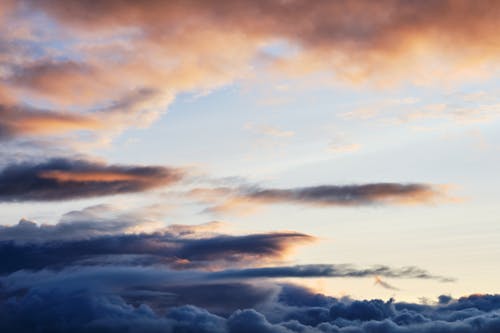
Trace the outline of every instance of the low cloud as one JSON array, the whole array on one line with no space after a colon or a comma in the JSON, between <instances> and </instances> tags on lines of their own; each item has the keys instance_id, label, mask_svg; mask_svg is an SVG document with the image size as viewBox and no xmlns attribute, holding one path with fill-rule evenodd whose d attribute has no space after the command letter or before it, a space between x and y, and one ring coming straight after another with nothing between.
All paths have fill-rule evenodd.
<instances>
[{"instance_id":1,"label":"low cloud","mask_svg":"<svg viewBox=\"0 0 500 333\"><path fill-rule=\"evenodd\" d=\"M142 281L137 279L140 275L116 269L112 271L98 273L73 271L55 276L46 272L32 273L19 272L2 280L0 303L0 328L4 331L70 332L105 332L119 330L134 332L181 332L228 333L262 332L275 333L318 333L331 332L340 333L357 332L361 333L378 332L402 333L445 332L472 332L485 333L496 332L500 327L500 295L473 295L455 299L448 296L446 304L438 302L432 305L398 302L394 300L355 300L345 297L341 299L314 293L298 286L273 284L264 285L236 284L220 284L194 285L190 290L189 283L173 288L147 288L133 287L134 283L156 283L155 277L143 274ZM176 302L187 300L193 305L176 306ZM217 308L221 304L227 304L226 308Z\"/></svg>"},{"instance_id":2,"label":"low cloud","mask_svg":"<svg viewBox=\"0 0 500 333\"><path fill-rule=\"evenodd\" d=\"M7 202L30 201L44 201L65 200L126 193L141 192L174 183L182 178L182 172L178 169L156 166L109 165L99 162L76 159L75 160L60 158L38 163L34 162L29 162L7 165L0 173L0 201Z\"/></svg>"}]
</instances>

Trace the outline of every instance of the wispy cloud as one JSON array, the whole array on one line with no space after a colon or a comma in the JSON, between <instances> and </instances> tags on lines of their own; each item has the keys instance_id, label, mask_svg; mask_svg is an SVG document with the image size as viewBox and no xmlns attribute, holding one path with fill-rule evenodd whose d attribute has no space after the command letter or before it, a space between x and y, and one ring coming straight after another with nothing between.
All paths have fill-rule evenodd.
<instances>
[{"instance_id":1,"label":"wispy cloud","mask_svg":"<svg viewBox=\"0 0 500 333\"><path fill-rule=\"evenodd\" d=\"M371 184L347 185L323 185L283 189L277 188L268 188L256 186L243 186L239 188L222 187L218 188L197 188L190 191L190 196L207 204L213 204L206 211L217 213L251 211L260 206L274 204L295 204L325 207L338 206L355 206L382 205L386 204L393 205L432 203L452 199L448 197L446 186L434 186L429 184L407 183L369 183Z\"/></svg>"},{"instance_id":2,"label":"wispy cloud","mask_svg":"<svg viewBox=\"0 0 500 333\"><path fill-rule=\"evenodd\" d=\"M282 138L291 137L295 135L296 134L292 131L288 130L284 130L273 126L267 125L259 125L252 123L248 123L246 124L245 125L245 129L254 131L261 134L267 135L273 137L284 137Z\"/></svg>"}]
</instances>

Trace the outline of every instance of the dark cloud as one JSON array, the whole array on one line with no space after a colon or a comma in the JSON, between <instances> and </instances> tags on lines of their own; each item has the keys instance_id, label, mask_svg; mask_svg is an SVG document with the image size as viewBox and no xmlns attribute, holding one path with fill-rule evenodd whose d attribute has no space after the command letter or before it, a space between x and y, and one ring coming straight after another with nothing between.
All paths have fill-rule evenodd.
<instances>
[{"instance_id":1,"label":"dark cloud","mask_svg":"<svg viewBox=\"0 0 500 333\"><path fill-rule=\"evenodd\" d=\"M40 225L35 222L25 219L21 219L16 225L10 226L0 226L0 242L5 241L10 241L14 240L18 243L29 242L45 242L53 240L60 240L94 238L100 236L116 234L121 234L129 227L137 224L134 222L123 220L118 221L113 219L108 220L104 219L95 221L83 220L78 220L69 222L64 220L56 225Z\"/></svg>"},{"instance_id":2,"label":"dark cloud","mask_svg":"<svg viewBox=\"0 0 500 333\"><path fill-rule=\"evenodd\" d=\"M215 314L228 316L237 309L246 308L251 308L269 301L278 293L279 289L276 285L268 284L253 284L241 282L231 282L206 283L185 285L179 284L171 286L157 286L153 288L150 286L143 286L128 288L119 294L128 302L138 307L141 304L146 304L156 310L161 312L168 308L189 304L204 308Z\"/></svg>"},{"instance_id":3,"label":"dark cloud","mask_svg":"<svg viewBox=\"0 0 500 333\"><path fill-rule=\"evenodd\" d=\"M165 207L161 205L152 205L144 207L127 209L110 205L103 204L86 207L80 210L75 210L65 213L56 224L39 224L23 217L16 225L0 225L0 241L12 241L18 243L43 243L53 241L62 241L91 239L103 236L117 236L145 229L153 225L157 227L157 222L165 215ZM221 225L217 221L198 225L168 225L168 234L183 236L195 235L200 236L203 230L215 230Z\"/></svg>"},{"instance_id":4,"label":"dark cloud","mask_svg":"<svg viewBox=\"0 0 500 333\"><path fill-rule=\"evenodd\" d=\"M163 167L143 166L109 165L98 162L82 160L73 160L61 158L39 163L29 162L19 164L7 165L0 173L0 201L8 202L25 201L40 201L63 200L126 193L139 192L163 186L180 180L182 175L181 170Z\"/></svg>"},{"instance_id":5,"label":"dark cloud","mask_svg":"<svg viewBox=\"0 0 500 333\"><path fill-rule=\"evenodd\" d=\"M166 232L149 234L122 234L106 236L89 237L89 225L70 225L62 224L44 232L30 222L22 221L17 226L0 228L0 237L6 240L0 241L0 256L6 258L0 264L0 273L7 273L23 269L35 270L49 267L56 268L62 268L73 264L100 265L126 264L135 265L146 265L161 264L184 269L200 267L207 269L225 265L248 264L258 262L262 263L272 259L280 259L293 246L314 240L311 236L298 233L273 233L236 236L221 235L202 238L192 238ZM53 234L48 236L48 240L44 241L28 242L22 233L34 231L43 237L49 232L58 233L62 229L73 229L84 228L84 239L54 239ZM19 236L21 241L7 238L8 235ZM90 230L93 234L96 230L91 227ZM117 225L110 225L111 230Z\"/></svg>"},{"instance_id":6,"label":"dark cloud","mask_svg":"<svg viewBox=\"0 0 500 333\"><path fill-rule=\"evenodd\" d=\"M392 268L387 266L375 266L371 268L359 269L350 265L312 265L304 265L280 267L263 267L233 270L227 270L213 273L211 277L222 278L278 278L295 277L299 278L306 277L339 277L356 278L378 276L396 278L435 279L443 282L450 282L454 279L433 275L422 269L417 267L406 267L399 269Z\"/></svg>"},{"instance_id":7,"label":"dark cloud","mask_svg":"<svg viewBox=\"0 0 500 333\"><path fill-rule=\"evenodd\" d=\"M289 202L306 203L322 205L359 205L383 202L388 201L400 202L411 201L427 201L438 193L430 185L424 184L375 183L373 184L351 185L342 186L328 185L290 189L254 189L243 193L244 197L255 200L265 202Z\"/></svg>"},{"instance_id":8,"label":"dark cloud","mask_svg":"<svg viewBox=\"0 0 500 333\"><path fill-rule=\"evenodd\" d=\"M500 295L476 295L453 299L444 304L427 305L378 300L354 300L347 298L339 299L318 294L297 286L287 285L275 285L266 290L274 297L263 296L265 288L246 285L221 284L217 285L194 286L191 291L187 285L178 289L173 288L168 291L161 289L142 290L137 288L117 289L111 286L123 284L124 279L118 278L108 282L108 289L98 289L86 275L77 280L70 274L51 283L47 282L45 273L38 272L39 280L17 274L9 281L4 279L0 297L0 330L8 332L97 332L191 332L224 333L266 332L271 333L333 333L372 333L377 332L400 333L418 333L431 332L460 333L464 332L495 333L500 327ZM244 307L217 315L206 309L218 304L232 303L232 307L246 304L248 308ZM154 302L153 298L188 301L198 305L184 305L176 308L176 301ZM137 275L124 275L126 281L134 281ZM150 283L154 281L149 278L141 282ZM103 283L102 277L96 281Z\"/></svg>"},{"instance_id":9,"label":"dark cloud","mask_svg":"<svg viewBox=\"0 0 500 333\"><path fill-rule=\"evenodd\" d=\"M253 186L244 186L237 188L224 187L216 188L196 188L189 191L190 196L204 203L212 205L205 211L218 213L223 212L250 212L261 205L283 203L322 206L353 206L387 204L407 204L430 203L442 200L449 200L446 193L446 186L414 183L370 183L355 185L327 185L282 189Z\"/></svg>"},{"instance_id":10,"label":"dark cloud","mask_svg":"<svg viewBox=\"0 0 500 333\"><path fill-rule=\"evenodd\" d=\"M386 266L377 266L361 269L348 265L311 265L271 267L262 267L266 263L282 259L292 247L315 240L312 236L293 232L276 232L235 236L218 234L206 235L199 233L194 228L187 231L180 226L175 225L160 232L135 234L127 234L123 233L130 224L127 219L104 220L89 222L85 219L92 209L82 212L73 212L65 216L73 218L51 226L38 226L32 222L23 220L17 225L0 228L0 256L6 259L0 263L0 273L6 274L20 270L62 269L76 265L104 266L123 265L142 266L159 265L186 270L198 269L209 270L210 274L202 275L207 281L301 277L331 277L356 278L378 276L398 278L432 279L442 281L452 281L448 278L434 275L417 267L406 267L397 269ZM260 267L231 269L223 269L223 267L247 266L259 265ZM192 271L193 276L198 276L202 272Z\"/></svg>"}]
</instances>

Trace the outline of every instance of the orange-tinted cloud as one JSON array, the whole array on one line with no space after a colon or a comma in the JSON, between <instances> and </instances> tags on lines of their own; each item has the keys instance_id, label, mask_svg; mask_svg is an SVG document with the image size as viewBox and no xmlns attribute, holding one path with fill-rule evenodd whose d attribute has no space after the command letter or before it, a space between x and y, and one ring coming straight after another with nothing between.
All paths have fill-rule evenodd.
<instances>
[{"instance_id":1,"label":"orange-tinted cloud","mask_svg":"<svg viewBox=\"0 0 500 333\"><path fill-rule=\"evenodd\" d=\"M397 205L406 205L432 203L444 200L450 200L447 196L447 187L424 184L377 183L372 184L350 185L325 185L299 188L279 189L254 187L234 189L230 188L196 189L190 191L190 195L204 203L213 205L207 211L219 213L227 212L250 213L262 205L277 204L294 204L320 206L326 207L333 206Z\"/></svg>"},{"instance_id":2,"label":"orange-tinted cloud","mask_svg":"<svg viewBox=\"0 0 500 333\"><path fill-rule=\"evenodd\" d=\"M354 80L362 80L386 71L403 74L416 72L406 67L409 65L436 75L434 66L452 66L455 70L478 69L480 65L491 60L498 60L500 41L498 37L500 6L497 1L481 1L465 0L430 2L387 0L374 2L367 0L353 2L320 0L266 1L262 0L212 1L110 1L96 6L95 2L51 0L39 2L33 1L34 6L47 12L63 24L85 32L111 31L133 27L138 28L142 33L141 38L167 44L180 36L189 35L191 41L202 35L213 37L205 41L216 41L218 34L226 37L228 42L237 35L252 48L278 40L285 40L299 48L296 56L279 59L278 65L297 72L328 68L338 75ZM210 43L200 41L203 51L211 51Z\"/></svg>"},{"instance_id":3,"label":"orange-tinted cloud","mask_svg":"<svg viewBox=\"0 0 500 333\"><path fill-rule=\"evenodd\" d=\"M155 166L138 166L108 165L99 162L80 160L58 159L53 159L40 163L28 163L8 165L0 173L0 201L38 201L65 200L126 193L140 192L168 185L180 180L182 176L182 171L177 169Z\"/></svg>"},{"instance_id":4,"label":"orange-tinted cloud","mask_svg":"<svg viewBox=\"0 0 500 333\"><path fill-rule=\"evenodd\" d=\"M21 135L27 136L31 136L53 134L63 134L73 131L102 129L105 125L94 117L66 112L56 112L17 107L5 106L0 105L0 139L7 139Z\"/></svg>"},{"instance_id":5,"label":"orange-tinted cloud","mask_svg":"<svg viewBox=\"0 0 500 333\"><path fill-rule=\"evenodd\" d=\"M209 91L227 83L253 75L260 70L269 70L288 75L301 75L319 72L329 77L352 82L374 82L382 84L404 81L423 82L437 80L452 82L459 77L491 75L496 71L500 50L499 27L500 5L497 1L458 0L454 1L340 1L318 0L266 1L262 0L210 1L158 1L112 0L103 2L72 0L26 0L1 6L10 26L20 26L29 30L28 37L12 32L0 38L0 44L4 52L0 74L0 90L9 89L11 101L4 105L20 107L25 100L51 106L56 115L68 108L84 112L83 119L72 119L42 126L36 122L20 133L38 132L46 134L85 129L109 135L130 127L146 126L163 114L177 93L188 91ZM267 48L283 41L290 46L290 50L270 54ZM26 19L27 13L44 13L51 23ZM113 129L103 128L95 123L97 118L106 124L113 123ZM269 131L279 135L291 134Z\"/></svg>"}]
</instances>

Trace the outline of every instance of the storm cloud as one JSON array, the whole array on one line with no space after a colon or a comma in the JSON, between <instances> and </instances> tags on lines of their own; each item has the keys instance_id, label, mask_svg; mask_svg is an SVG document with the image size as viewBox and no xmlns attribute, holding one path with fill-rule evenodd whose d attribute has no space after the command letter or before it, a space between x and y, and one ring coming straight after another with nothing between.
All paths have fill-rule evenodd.
<instances>
[{"instance_id":1,"label":"storm cloud","mask_svg":"<svg viewBox=\"0 0 500 333\"><path fill-rule=\"evenodd\" d=\"M109 165L99 162L77 159L56 158L43 162L29 162L7 165L0 173L0 201L7 202L32 201L44 201L65 200L126 193L140 192L170 184L180 180L182 176L181 170L157 166L143 166Z\"/></svg>"}]
</instances>

